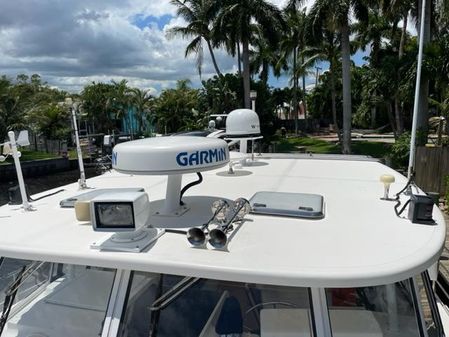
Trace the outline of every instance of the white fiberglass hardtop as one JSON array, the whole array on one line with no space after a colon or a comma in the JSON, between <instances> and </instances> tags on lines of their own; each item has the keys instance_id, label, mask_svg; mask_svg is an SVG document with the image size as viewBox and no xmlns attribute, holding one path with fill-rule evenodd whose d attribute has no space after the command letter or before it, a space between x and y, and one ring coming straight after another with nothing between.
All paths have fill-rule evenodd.
<instances>
[{"instance_id":1,"label":"white fiberglass hardtop","mask_svg":"<svg viewBox=\"0 0 449 337\"><path fill-rule=\"evenodd\" d=\"M397 179L391 187L391 194L398 192L407 182L403 176L378 162L341 160L280 158L263 154L253 166L244 166L247 175L224 176L227 167L205 172L203 183L191 189L184 198L198 207L202 213L191 211L178 218L156 219L158 227L188 228L201 225L210 214L210 206L214 200L225 198L231 200L241 197L249 199L259 191L314 193L324 196L324 218L315 220L265 215L249 214L230 241L226 252L207 249L193 249L182 235L166 233L146 251L139 254L95 251L89 246L106 235L93 231L89 223L77 222L73 208L60 208L60 201L83 193L76 184L66 185L63 192L34 203L35 211L26 212L16 205L7 205L0 208L0 256L146 271L163 272L228 280L297 286L343 287L391 283L417 274L436 262L441 252L445 238L444 219L436 207L433 216L436 221L433 225L412 224L408 219L396 217L394 203L381 200L384 186L379 182L380 175L388 173ZM112 172L89 180L89 185L95 189L132 187L143 188L148 194L152 207L165 198L167 177L123 174ZM189 182L195 179L195 175L184 175L183 181Z\"/></svg>"},{"instance_id":2,"label":"white fiberglass hardtop","mask_svg":"<svg viewBox=\"0 0 449 337\"><path fill-rule=\"evenodd\" d=\"M50 336L163 336L216 336L227 335L262 336L361 336L425 336L426 327L440 327L433 311L431 320L424 320L418 297L419 285L427 282L427 270L438 261L445 239L445 224L441 212L434 206L431 223L413 223L404 212L398 216L395 210L396 201L383 200L385 189L380 177L387 174L390 196L394 196L408 183L405 177L376 161L365 157L261 154L253 160L231 155L212 142L205 145L204 149L172 152L182 166L201 165L173 171L163 175L160 164L146 159L147 172L137 172L138 162L132 162L121 172L113 171L88 180L89 189L79 190L79 184L64 185L63 191L32 203L33 211L26 211L19 205L0 206L0 282L0 289L6 289L3 303L14 302L15 291L33 278L33 286L18 295L17 304L0 317L1 336ZM119 210L130 213L133 206L149 203L145 213L138 213L139 217L148 216L147 224L158 233L148 246L132 251L114 251L103 249L100 243L113 234L93 230L92 223L100 230L105 218L114 226L114 218L97 214L93 202L103 205L113 202L121 202ZM218 201L233 205L235 200L249 200L253 210L232 226L226 237L226 245L218 249L208 244L196 248L186 239L186 232L193 227L202 229L213 213L213 205ZM78 206L88 205L81 217L72 207L60 207L78 199ZM115 166L120 166L121 153L119 147L115 153ZM51 325L41 318L43 312L52 317ZM198 182L180 193L180 187L194 181ZM403 206L410 197L402 194L399 199ZM78 325L75 329L65 329L60 324ZM82 198L89 193L96 196L90 201ZM32 197L51 194L55 189ZM423 194L413 186L412 193ZM301 200L299 206L290 200Z\"/></svg>"}]
</instances>

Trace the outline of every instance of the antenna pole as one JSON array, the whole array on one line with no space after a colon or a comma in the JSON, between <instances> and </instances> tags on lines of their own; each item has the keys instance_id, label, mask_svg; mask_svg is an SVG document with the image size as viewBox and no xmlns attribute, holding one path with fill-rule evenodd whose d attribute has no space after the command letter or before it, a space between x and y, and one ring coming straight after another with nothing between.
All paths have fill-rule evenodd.
<instances>
[{"instance_id":1,"label":"antenna pole","mask_svg":"<svg viewBox=\"0 0 449 337\"><path fill-rule=\"evenodd\" d=\"M10 141L11 148L14 160L17 175L22 201L22 207L23 207L25 211L29 211L33 210L32 206L29 204L24 182L21 166L17 149L17 145L16 143L14 131L9 131L8 134Z\"/></svg>"},{"instance_id":2,"label":"antenna pole","mask_svg":"<svg viewBox=\"0 0 449 337\"><path fill-rule=\"evenodd\" d=\"M421 73L423 54L424 25L425 17L426 0L421 0L422 2L420 29L419 44L418 58L415 93L413 115L412 131L411 135L409 160L408 173L407 177L410 179L413 173L415 164L416 146L417 118L418 118L419 93L421 81Z\"/></svg>"},{"instance_id":3,"label":"antenna pole","mask_svg":"<svg viewBox=\"0 0 449 337\"><path fill-rule=\"evenodd\" d=\"M76 145L78 160L80 172L79 187L79 189L83 189L87 188L83 161L81 148L80 145L79 135L78 130L76 116L75 110L71 104L69 108L70 109L74 126Z\"/></svg>"}]
</instances>

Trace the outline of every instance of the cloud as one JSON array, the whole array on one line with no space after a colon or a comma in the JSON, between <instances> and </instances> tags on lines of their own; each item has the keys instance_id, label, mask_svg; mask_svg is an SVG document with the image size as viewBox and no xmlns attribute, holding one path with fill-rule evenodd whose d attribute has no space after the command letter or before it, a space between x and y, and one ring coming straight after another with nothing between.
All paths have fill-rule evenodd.
<instances>
[{"instance_id":1,"label":"cloud","mask_svg":"<svg viewBox=\"0 0 449 337\"><path fill-rule=\"evenodd\" d=\"M37 73L49 84L71 92L77 92L91 82L127 79L131 85L158 92L164 88L175 86L177 79L190 79L194 86L201 86L194 57L184 58L185 48L189 41L177 37L168 39L165 32L171 27L186 24L181 18L176 17L176 8L167 0L152 1L144 0L104 0L100 1L84 0L0 0L0 74L5 74L13 78L20 73L32 74ZM222 50L215 50L217 61L222 72L235 72L237 68L236 62ZM215 75L215 70L211 62L209 53L205 45L202 80ZM283 7L288 0L270 0L279 7ZM284 85L287 80L280 80L278 85ZM276 79L269 82L276 86Z\"/></svg>"},{"instance_id":2,"label":"cloud","mask_svg":"<svg viewBox=\"0 0 449 337\"><path fill-rule=\"evenodd\" d=\"M49 84L70 91L79 91L85 85L93 81L127 78L131 84L144 88L150 87L155 90L175 84L176 80L187 78L199 86L199 79L194 58L184 58L184 52L188 41L180 38L167 39L166 29L183 23L181 19L174 17L175 9L169 1L113 0L105 0L98 2L87 0L68 1L50 0L0 0L0 73L13 77L20 73L39 73ZM232 70L235 62L222 51L217 51L217 59L224 72ZM206 79L215 74L206 48L203 75ZM137 16L143 20L149 17L153 18L154 23L140 27L135 23Z\"/></svg>"}]
</instances>

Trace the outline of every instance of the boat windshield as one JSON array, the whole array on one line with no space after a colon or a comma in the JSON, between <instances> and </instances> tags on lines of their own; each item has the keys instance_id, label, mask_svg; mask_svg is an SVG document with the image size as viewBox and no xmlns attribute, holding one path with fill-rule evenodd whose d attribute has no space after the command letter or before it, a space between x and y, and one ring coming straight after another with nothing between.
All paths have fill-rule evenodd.
<instances>
[{"instance_id":1,"label":"boat windshield","mask_svg":"<svg viewBox=\"0 0 449 337\"><path fill-rule=\"evenodd\" d=\"M5 258L0 267L0 311L2 315L0 319L0 333L1 337L18 336L71 336L75 337L83 336L88 337L100 335L115 275L115 270L74 265L47 263Z\"/></svg>"},{"instance_id":2,"label":"boat windshield","mask_svg":"<svg viewBox=\"0 0 449 337\"><path fill-rule=\"evenodd\" d=\"M20 273L33 266L35 262L28 260L10 259L2 259L2 263L0 265L0 310L4 305L5 297L9 287L14 283ZM29 277L22 279L15 295L15 302L18 302L27 297L44 284L47 283L50 277L50 264L46 263L42 265L38 264Z\"/></svg>"},{"instance_id":3,"label":"boat windshield","mask_svg":"<svg viewBox=\"0 0 449 337\"><path fill-rule=\"evenodd\" d=\"M396 337L416 337L420 336L420 320L417 319L419 310L415 307L414 294L412 290L412 285L408 279L394 284L373 287L326 289L326 295L331 327L334 336L363 336Z\"/></svg>"},{"instance_id":4,"label":"boat windshield","mask_svg":"<svg viewBox=\"0 0 449 337\"><path fill-rule=\"evenodd\" d=\"M237 336L251 337L258 336L321 336L324 332L318 326L324 327L328 318L332 337L363 336L378 337L414 337L424 336L426 327L422 320L415 294L412 288L413 284L408 280L389 285L372 287L327 289L322 293L323 311L312 307L312 291L306 288L262 285L136 272L132 272L127 300L118 335L122 337L156 337L178 336L182 337Z\"/></svg>"},{"instance_id":5,"label":"boat windshield","mask_svg":"<svg viewBox=\"0 0 449 337\"><path fill-rule=\"evenodd\" d=\"M207 279L185 278L177 276L134 272L130 286L125 315L120 326L119 336L126 337L151 337L228 336L276 336L279 329L291 325L293 335L306 336L314 336L310 300L310 291L306 288L271 286L221 281Z\"/></svg>"}]
</instances>

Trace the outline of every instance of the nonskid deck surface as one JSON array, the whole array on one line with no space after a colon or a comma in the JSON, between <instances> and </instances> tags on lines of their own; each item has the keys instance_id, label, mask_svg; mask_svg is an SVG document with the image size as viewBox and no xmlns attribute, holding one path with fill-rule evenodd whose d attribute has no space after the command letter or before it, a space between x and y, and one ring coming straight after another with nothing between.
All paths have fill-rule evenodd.
<instances>
[{"instance_id":1,"label":"nonskid deck surface","mask_svg":"<svg viewBox=\"0 0 449 337\"><path fill-rule=\"evenodd\" d=\"M235 169L240 173L233 176L223 175L227 167L203 173L204 181L187 192L183 200L192 209L180 218L150 217L150 224L162 227L188 228L193 225L200 225L210 214L211 201L221 198L233 200L239 197L249 198L257 192L266 191L311 193L323 195L325 204L325 218L320 220L297 219L285 217L249 214L246 221L235 229L226 251L192 248L182 234L166 233L144 253L99 252L91 249L90 245L104 237L105 233L94 232L89 224L77 222L74 210L59 208L59 201L79 194L77 183L65 186L66 191L33 203L37 211L25 212L18 206L0 206L0 256L167 273L237 281L287 285L323 287L342 287L384 284L405 279L424 270L437 260L445 241L445 224L441 212L434 207L435 225L412 224L408 219L398 218L393 211L394 202L382 201L383 185L378 181L381 174L393 174L396 179L391 188L391 194L398 192L406 183L405 177L377 162L363 161L317 160L286 158L272 158L263 155L253 165ZM95 188L143 187L150 197L150 209L156 209L165 197L166 176L132 176L113 172L88 180L88 186ZM183 185L196 179L196 175L189 174L183 176Z\"/></svg>"}]
</instances>

